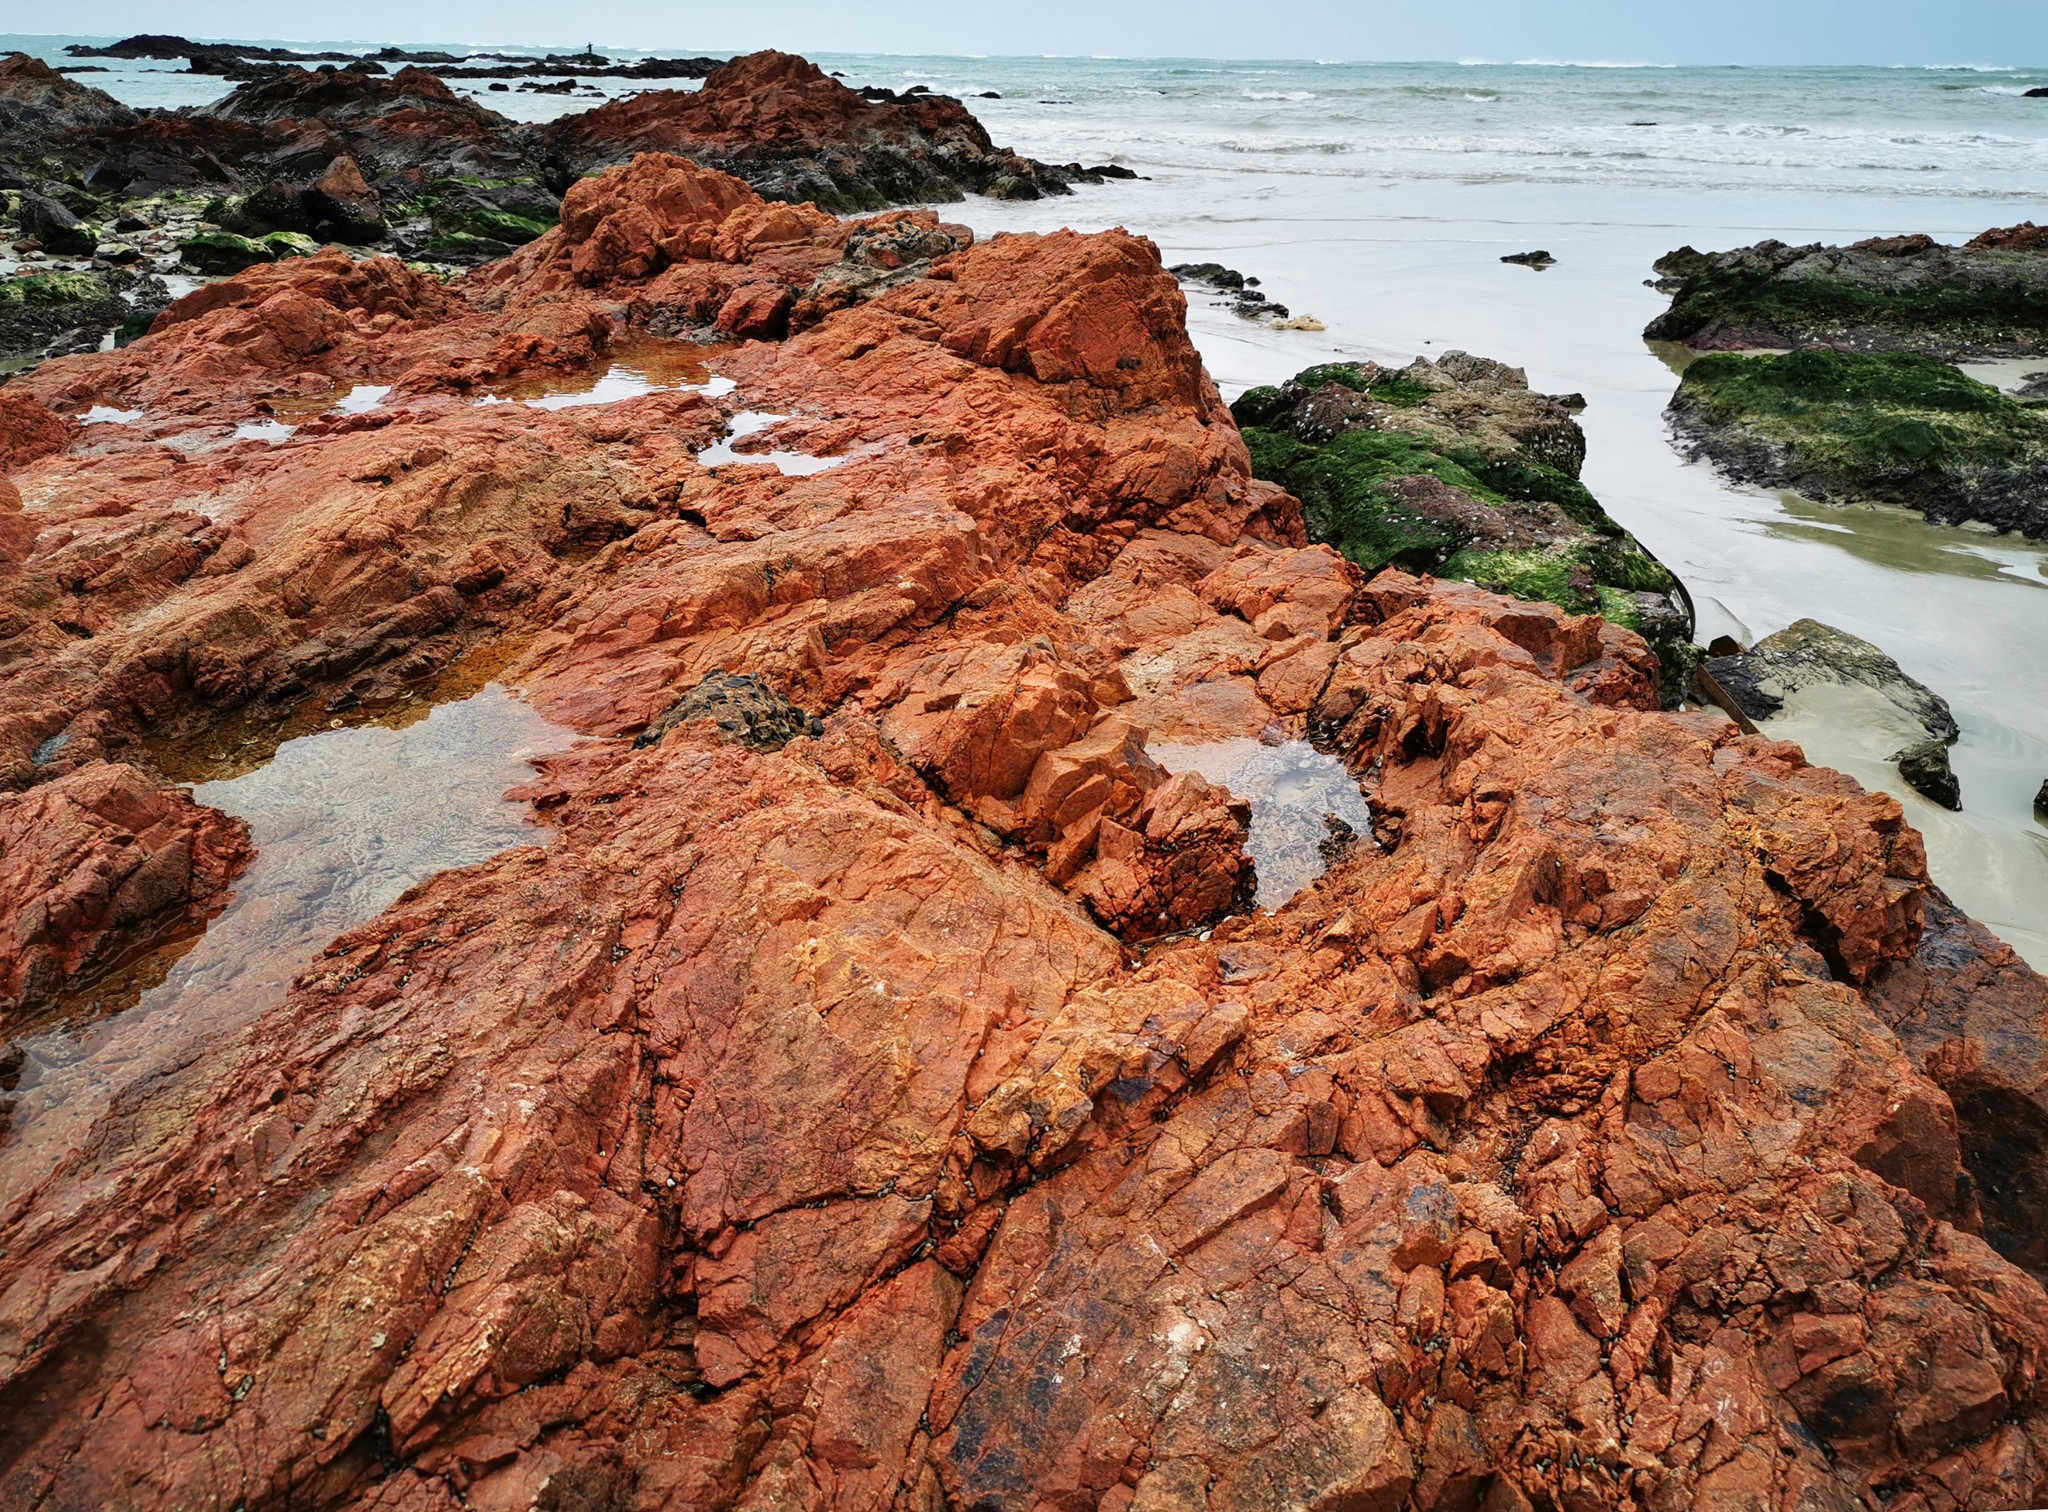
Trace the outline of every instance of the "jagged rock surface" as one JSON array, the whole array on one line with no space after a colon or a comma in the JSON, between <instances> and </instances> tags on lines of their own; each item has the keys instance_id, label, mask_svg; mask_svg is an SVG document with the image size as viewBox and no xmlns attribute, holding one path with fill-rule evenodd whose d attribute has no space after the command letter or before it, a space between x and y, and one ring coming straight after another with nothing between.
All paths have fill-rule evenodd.
<instances>
[{"instance_id":1,"label":"jagged rock surface","mask_svg":"<svg viewBox=\"0 0 2048 1512\"><path fill-rule=\"evenodd\" d=\"M1251 478L1245 449L1185 336L1182 298L1150 245L1119 233L1000 238L714 361L736 394L680 388L580 410L470 404L480 387L601 362L623 323L702 319L754 282L811 288L860 232L672 160L644 158L572 192L559 231L451 286L336 255L262 268L188 297L131 349L52 362L7 388L64 416L93 401L146 411L14 465L33 538L13 579L0 704L8 809L261 709L351 699L493 646L530 702L586 736L521 791L548 820L531 845L432 879L330 946L233 1033L185 1023L172 1063L71 1122L23 1085L0 1177L0 1500L23 1507L1187 1508L1973 1507L2037 1503L2048 1488L2048 1295L2040 1285L2048 986L1935 895L1898 803L1707 716L1660 714L1644 642L1597 619L1389 571L1373 581L1304 537L1297 503ZM1238 855L1231 801L1156 772L1144 742L1311 733L1369 779L1375 828L1293 903L1133 951L1103 927L1098 898L1214 910L1177 861L1197 838L1206 881ZM716 672L746 674L825 722L824 735L759 752L685 721L637 749L631 736ZM791 414L772 440L845 460L813 476L696 461L741 404ZM284 445L230 441L232 423L354 379L393 385L377 411L309 421Z\"/></svg>"}]
</instances>

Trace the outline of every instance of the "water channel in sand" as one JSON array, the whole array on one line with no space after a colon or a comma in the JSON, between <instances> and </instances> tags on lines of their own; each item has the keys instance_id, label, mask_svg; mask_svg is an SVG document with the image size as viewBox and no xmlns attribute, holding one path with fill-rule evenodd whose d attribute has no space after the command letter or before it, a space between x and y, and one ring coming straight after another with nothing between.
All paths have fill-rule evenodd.
<instances>
[{"instance_id":1,"label":"water channel in sand","mask_svg":"<svg viewBox=\"0 0 2048 1512\"><path fill-rule=\"evenodd\" d=\"M241 776L197 784L196 799L247 821L256 854L222 913L131 1006L97 1014L74 1013L69 1022L17 1039L7 1052L16 1080L0 1145L0 1206L33 1185L108 1116L121 1117L153 1076L232 1034L281 999L293 978L337 935L378 915L409 888L444 870L478 863L508 848L546 841L526 806L502 795L531 775L532 758L568 747L576 737L546 720L497 684L400 728L369 726L325 731L285 742L269 762Z\"/></svg>"}]
</instances>

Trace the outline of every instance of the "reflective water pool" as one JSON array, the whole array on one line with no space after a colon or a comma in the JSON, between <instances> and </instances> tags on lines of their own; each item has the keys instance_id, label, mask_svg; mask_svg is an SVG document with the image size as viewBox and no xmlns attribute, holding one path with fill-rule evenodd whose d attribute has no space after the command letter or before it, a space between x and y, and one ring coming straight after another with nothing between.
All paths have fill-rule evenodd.
<instances>
[{"instance_id":1,"label":"reflective water pool","mask_svg":"<svg viewBox=\"0 0 2048 1512\"><path fill-rule=\"evenodd\" d=\"M240 777L198 784L195 798L247 821L257 853L226 908L135 1003L110 1014L85 1012L68 1025L16 1041L21 1061L8 1132L0 1136L0 1202L30 1184L89 1133L93 1122L126 1091L206 1042L234 1032L282 997L293 978L334 937L382 912L406 890L444 870L475 864L509 848L546 840L524 804L506 800L504 792L530 776L532 758L567 747L577 737L546 720L495 683L404 728L364 727L326 731L286 742L270 762Z\"/></svg>"},{"instance_id":2,"label":"reflective water pool","mask_svg":"<svg viewBox=\"0 0 2048 1512\"><path fill-rule=\"evenodd\" d=\"M1172 773L1195 772L1249 803L1252 811L1247 847L1256 867L1256 902L1260 908L1277 909L1326 872L1332 854L1354 837L1370 837L1370 811L1354 776L1341 761L1300 740L1267 745L1249 737L1199 744L1153 744L1147 751Z\"/></svg>"}]
</instances>

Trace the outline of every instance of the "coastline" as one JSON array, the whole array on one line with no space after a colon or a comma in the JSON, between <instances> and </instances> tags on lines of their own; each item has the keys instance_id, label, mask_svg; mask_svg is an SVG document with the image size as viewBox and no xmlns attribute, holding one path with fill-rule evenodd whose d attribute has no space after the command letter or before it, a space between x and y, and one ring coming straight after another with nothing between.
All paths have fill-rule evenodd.
<instances>
[{"instance_id":1,"label":"coastline","mask_svg":"<svg viewBox=\"0 0 2048 1512\"><path fill-rule=\"evenodd\" d=\"M1363 492L1311 470L1291 495L1256 460L1327 446L1344 480L1480 491L1428 505L1467 542L1578 548L1535 502L1614 535L1577 475L1584 401L1624 421L1649 348L1602 367L1624 237L1548 238L1556 268L1473 267L1505 250L1411 221L1406 264L1330 277L1367 222L1263 215L1290 243L1227 255L1302 319L1230 347L1239 367L1346 346L1406 278L1438 365L1321 375L1239 407L1292 428L1241 430L1189 335L1188 290L1134 231L986 234L1024 211L983 202L838 219L672 155L650 151L566 187L557 224L466 274L332 251L273 261L178 300L131 346L52 359L1 388L0 570L10 591L0 712L0 896L28 926L0 969L0 1407L0 1497L61 1512L96 1506L752 1508L1145 1512L1851 1504L1872 1492L1971 1506L2038 1504L2048 1481L2048 982L1946 900L1902 804L1712 711L1662 709L1657 655L1619 623L1387 568ZM1826 532L1756 548L1830 566L1838 595L1949 579L1842 552ZM846 120L846 89L763 54L797 113ZM1131 215L1190 187L1167 174L1092 209ZM1361 527L1353 558L1315 540L1331 510ZM147 924L175 941L115 984Z\"/></svg>"}]
</instances>

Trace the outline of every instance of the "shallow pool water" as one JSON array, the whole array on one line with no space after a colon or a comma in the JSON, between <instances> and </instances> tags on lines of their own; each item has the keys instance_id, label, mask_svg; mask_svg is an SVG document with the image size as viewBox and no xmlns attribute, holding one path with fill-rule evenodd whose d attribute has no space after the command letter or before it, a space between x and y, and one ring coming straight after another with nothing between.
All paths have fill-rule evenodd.
<instances>
[{"instance_id":1,"label":"shallow pool water","mask_svg":"<svg viewBox=\"0 0 2048 1512\"><path fill-rule=\"evenodd\" d=\"M331 407L331 413L342 415L358 415L370 412L378 408L392 391L390 385L356 385Z\"/></svg>"},{"instance_id":2,"label":"shallow pool water","mask_svg":"<svg viewBox=\"0 0 2048 1512\"><path fill-rule=\"evenodd\" d=\"M763 433L791 416L754 411L743 411L732 417L726 437L698 454L698 462L705 467L741 464L772 465L784 475L805 476L824 472L845 463L846 457L823 457L787 450L775 450L740 453L734 449L734 442Z\"/></svg>"},{"instance_id":3,"label":"shallow pool water","mask_svg":"<svg viewBox=\"0 0 2048 1512\"><path fill-rule=\"evenodd\" d=\"M545 841L526 804L506 800L504 791L530 777L532 758L567 747L575 739L494 683L399 730L374 726L326 731L286 742L269 763L240 777L198 784L195 798L247 821L256 853L225 910L133 1005L15 1041L23 1060L9 1128L0 1138L0 1203L62 1158L122 1094L159 1070L236 1031L283 997L291 981L331 939L381 913L408 889L442 871L478 863L508 848Z\"/></svg>"},{"instance_id":4,"label":"shallow pool water","mask_svg":"<svg viewBox=\"0 0 2048 1512\"><path fill-rule=\"evenodd\" d=\"M256 440L276 445L288 440L296 433L297 427L275 419L245 422L236 426L231 437L233 441Z\"/></svg>"},{"instance_id":5,"label":"shallow pool water","mask_svg":"<svg viewBox=\"0 0 2048 1512\"><path fill-rule=\"evenodd\" d=\"M475 401L479 405L518 402L535 409L554 410L609 404L660 392L697 392L714 399L733 392L737 385L732 378L711 374L704 360L704 348L693 343L638 335L614 343L609 363L600 370L594 366L565 373L546 374L508 385Z\"/></svg>"},{"instance_id":6,"label":"shallow pool water","mask_svg":"<svg viewBox=\"0 0 2048 1512\"><path fill-rule=\"evenodd\" d=\"M1278 909L1328 870L1330 852L1353 837L1369 837L1370 811L1353 775L1341 761L1300 740L1268 745L1248 737L1198 744L1153 744L1147 751L1172 773L1194 772L1249 803L1252 811L1246 848L1256 866L1256 904L1263 909Z\"/></svg>"},{"instance_id":7,"label":"shallow pool water","mask_svg":"<svg viewBox=\"0 0 2048 1512\"><path fill-rule=\"evenodd\" d=\"M93 406L78 417L80 425L89 425L106 423L117 424L132 424L142 419L145 412L141 409L123 409L102 404Z\"/></svg>"}]
</instances>

